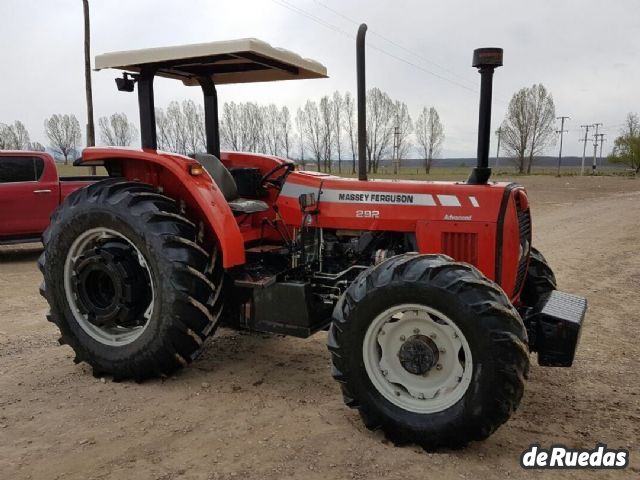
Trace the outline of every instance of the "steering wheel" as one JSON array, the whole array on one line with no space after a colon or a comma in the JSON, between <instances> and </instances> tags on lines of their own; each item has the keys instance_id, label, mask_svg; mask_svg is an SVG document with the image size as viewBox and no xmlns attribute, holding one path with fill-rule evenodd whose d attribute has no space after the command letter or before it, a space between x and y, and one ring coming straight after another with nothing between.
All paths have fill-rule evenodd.
<instances>
[{"instance_id":1,"label":"steering wheel","mask_svg":"<svg viewBox=\"0 0 640 480\"><path fill-rule=\"evenodd\" d=\"M270 170L261 178L260 182L260 186L265 186L265 184L270 184L276 187L281 187L281 179L284 174L276 179L271 179L272 176L277 172L283 169L287 169L287 171L292 171L295 167L293 163L283 163L274 167Z\"/></svg>"}]
</instances>

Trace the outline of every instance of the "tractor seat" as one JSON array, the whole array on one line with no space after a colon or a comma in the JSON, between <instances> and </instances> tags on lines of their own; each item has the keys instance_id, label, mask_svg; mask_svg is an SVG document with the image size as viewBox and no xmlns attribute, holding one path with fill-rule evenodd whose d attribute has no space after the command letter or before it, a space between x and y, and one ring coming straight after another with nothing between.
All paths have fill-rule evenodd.
<instances>
[{"instance_id":1,"label":"tractor seat","mask_svg":"<svg viewBox=\"0 0 640 480\"><path fill-rule=\"evenodd\" d=\"M193 156L212 177L216 184L223 194L233 212L250 214L268 210L269 206L264 202L260 200L248 199L239 197L236 183L233 177L229 171L217 157L211 154L198 153Z\"/></svg>"}]
</instances>

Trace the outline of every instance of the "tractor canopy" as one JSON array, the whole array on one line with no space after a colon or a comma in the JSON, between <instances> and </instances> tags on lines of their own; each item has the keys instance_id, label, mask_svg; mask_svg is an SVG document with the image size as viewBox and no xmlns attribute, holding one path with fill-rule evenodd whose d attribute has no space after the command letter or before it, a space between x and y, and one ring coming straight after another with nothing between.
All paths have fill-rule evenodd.
<instances>
[{"instance_id":1,"label":"tractor canopy","mask_svg":"<svg viewBox=\"0 0 640 480\"><path fill-rule=\"evenodd\" d=\"M122 78L115 79L119 90L130 92L134 90L134 83L138 83L138 99L140 115L141 144L143 148L157 149L153 81L155 76L181 80L186 86L201 86L204 94L205 126L208 153L220 156L218 109L216 85L302 79L327 78L327 67L316 61L305 58L288 50L273 47L268 43L252 38L244 39L114 52L95 56L95 70L111 68L125 71Z\"/></svg>"}]
</instances>

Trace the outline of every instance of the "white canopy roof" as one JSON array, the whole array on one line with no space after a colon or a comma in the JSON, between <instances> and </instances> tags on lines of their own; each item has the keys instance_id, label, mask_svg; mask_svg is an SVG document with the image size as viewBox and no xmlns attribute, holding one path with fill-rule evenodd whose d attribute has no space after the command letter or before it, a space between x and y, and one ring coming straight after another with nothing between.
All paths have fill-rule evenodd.
<instances>
[{"instance_id":1,"label":"white canopy roof","mask_svg":"<svg viewBox=\"0 0 640 480\"><path fill-rule=\"evenodd\" d=\"M158 76L182 80L185 85L199 85L198 77L211 77L215 84L243 83L295 79L327 78L326 67L316 61L304 58L288 50L273 47L268 43L252 38L244 39L116 52L108 53L96 56L95 61L96 70L112 68L138 73L144 67L155 68Z\"/></svg>"}]
</instances>

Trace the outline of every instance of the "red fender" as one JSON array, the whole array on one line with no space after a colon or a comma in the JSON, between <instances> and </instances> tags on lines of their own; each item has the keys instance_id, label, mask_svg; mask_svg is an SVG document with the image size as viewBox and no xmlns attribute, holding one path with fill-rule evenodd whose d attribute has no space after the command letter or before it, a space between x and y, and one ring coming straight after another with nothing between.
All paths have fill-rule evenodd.
<instances>
[{"instance_id":1,"label":"red fender","mask_svg":"<svg viewBox=\"0 0 640 480\"><path fill-rule=\"evenodd\" d=\"M91 147L85 149L75 165L105 165L113 172L130 180L137 180L161 188L164 193L171 197L185 202L189 218L197 222L201 221L208 227L215 237L222 253L224 269L245 263L244 239L231 210L221 191L206 171L199 175L191 175L190 167L199 163L186 156L144 149L112 148Z\"/></svg>"}]
</instances>

